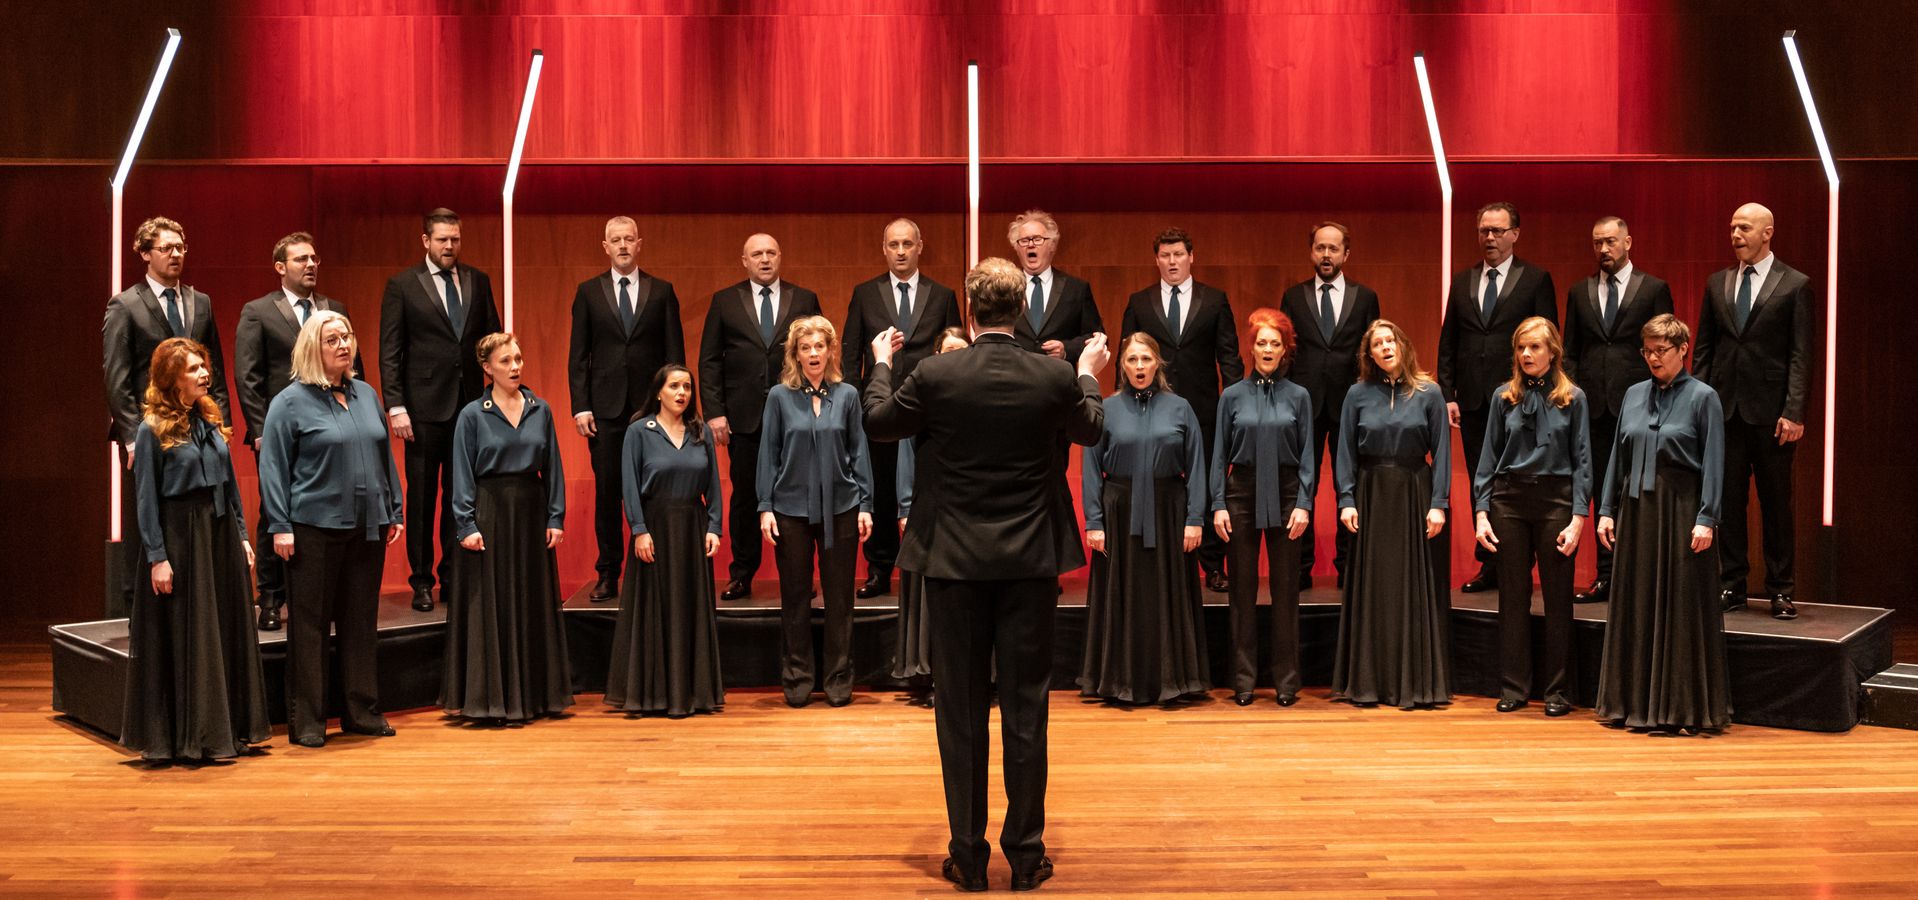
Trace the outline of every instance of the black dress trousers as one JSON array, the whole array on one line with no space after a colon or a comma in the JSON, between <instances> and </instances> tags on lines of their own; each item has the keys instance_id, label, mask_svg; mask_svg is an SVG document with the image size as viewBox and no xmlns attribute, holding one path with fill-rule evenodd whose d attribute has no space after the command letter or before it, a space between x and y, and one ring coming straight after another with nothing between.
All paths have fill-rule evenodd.
<instances>
[{"instance_id":1,"label":"black dress trousers","mask_svg":"<svg viewBox=\"0 0 1918 900\"><path fill-rule=\"evenodd\" d=\"M343 729L364 732L376 730L385 723L378 707L377 656L378 596L384 557L384 541L366 538L365 528L333 529L294 524L295 552L287 567L292 614L287 623L288 657L287 662L288 730L290 738L323 738L327 719L325 703L329 681L327 639L329 629L334 630L345 706L341 716Z\"/></svg>"},{"instance_id":2,"label":"black dress trousers","mask_svg":"<svg viewBox=\"0 0 1918 900\"><path fill-rule=\"evenodd\" d=\"M1796 441L1780 445L1774 433L1775 423L1755 425L1736 418L1725 421L1725 459L1718 544L1721 586L1743 596L1747 593L1750 562L1748 527L1748 484L1754 485L1760 506L1766 593L1795 593L1792 473Z\"/></svg>"},{"instance_id":3,"label":"black dress trousers","mask_svg":"<svg viewBox=\"0 0 1918 900\"><path fill-rule=\"evenodd\" d=\"M815 526L803 518L775 514L779 537L774 548L781 598L782 648L782 686L788 702L804 703L819 682L814 666L810 598L816 554L824 610L823 689L830 702L849 701L852 689L851 647L854 604L853 581L857 546L857 510L853 508ZM826 528L832 528L832 547L826 547Z\"/></svg>"},{"instance_id":4,"label":"black dress trousers","mask_svg":"<svg viewBox=\"0 0 1918 900\"><path fill-rule=\"evenodd\" d=\"M743 434L733 431L727 445L729 465L730 494L727 510L727 528L730 532L730 549L729 578L750 584L761 565L763 539L759 528L758 495L756 486L760 437L759 433Z\"/></svg>"},{"instance_id":5,"label":"black dress trousers","mask_svg":"<svg viewBox=\"0 0 1918 900\"><path fill-rule=\"evenodd\" d=\"M432 423L415 420L413 424L415 440L404 443L406 545L410 571L409 582L414 591L429 590L437 583L446 584L455 545L451 509L451 466L455 425L453 421Z\"/></svg>"},{"instance_id":6,"label":"black dress trousers","mask_svg":"<svg viewBox=\"0 0 1918 900\"><path fill-rule=\"evenodd\" d=\"M622 490L624 474L622 467L624 440L629 422L623 419L616 421L596 420L597 433L588 439L591 465L594 473L594 525L597 548L595 567L598 577L615 581L619 578L627 548L627 527L623 514Z\"/></svg>"},{"instance_id":7,"label":"black dress trousers","mask_svg":"<svg viewBox=\"0 0 1918 900\"><path fill-rule=\"evenodd\" d=\"M873 508L877 511L888 511L897 509L897 475L898 443L889 441L870 440L868 444L869 457L873 480ZM899 519L890 515L875 515L872 533L862 549L867 563L867 574L893 570L900 545Z\"/></svg>"},{"instance_id":8,"label":"black dress trousers","mask_svg":"<svg viewBox=\"0 0 1918 900\"><path fill-rule=\"evenodd\" d=\"M1556 536L1570 524L1572 516L1572 482L1569 476L1532 476L1508 473L1495 478L1488 517L1498 539L1499 595L1499 626L1501 699L1524 701L1532 696L1534 675L1531 634L1532 569L1535 561L1544 598L1545 619L1544 700L1572 704L1575 693L1572 681L1572 652L1575 560L1557 550Z\"/></svg>"},{"instance_id":9,"label":"black dress trousers","mask_svg":"<svg viewBox=\"0 0 1918 900\"><path fill-rule=\"evenodd\" d=\"M1301 687L1298 622L1300 557L1301 547L1312 539L1309 531L1296 540L1290 538L1286 526L1257 529L1255 513L1256 474L1252 466L1233 466L1226 477L1225 503L1231 521L1230 566L1234 576L1230 589L1231 683L1235 693L1252 692L1257 680L1258 638L1256 623L1259 554L1262 540L1269 562L1267 588L1271 601L1271 679L1279 697L1296 697ZM1281 508L1289 510L1297 503L1299 480L1297 467L1284 467L1280 474Z\"/></svg>"}]
</instances>

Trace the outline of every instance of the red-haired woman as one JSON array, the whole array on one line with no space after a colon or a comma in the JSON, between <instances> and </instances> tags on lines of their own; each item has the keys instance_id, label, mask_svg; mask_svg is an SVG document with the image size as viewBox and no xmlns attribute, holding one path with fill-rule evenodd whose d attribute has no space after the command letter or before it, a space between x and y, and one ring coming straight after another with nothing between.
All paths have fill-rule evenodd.
<instances>
[{"instance_id":1,"label":"red-haired woman","mask_svg":"<svg viewBox=\"0 0 1918 900\"><path fill-rule=\"evenodd\" d=\"M1562 370L1562 343L1555 325L1542 316L1525 319L1513 333L1513 377L1493 392L1484 441L1473 479L1476 542L1494 553L1499 572L1500 713L1524 708L1534 688L1531 643L1531 574L1535 560L1543 592L1546 623L1544 696L1547 716L1564 716L1573 709L1572 656L1574 554L1579 544L1592 483L1592 457L1587 397Z\"/></svg>"},{"instance_id":2,"label":"red-haired woman","mask_svg":"<svg viewBox=\"0 0 1918 900\"><path fill-rule=\"evenodd\" d=\"M1252 374L1230 386L1220 395L1210 477L1214 529L1227 542L1230 571L1231 674L1235 703L1250 705L1257 676L1256 610L1260 541L1264 539L1269 567L1267 585L1272 607L1272 654L1270 672L1279 706L1293 706L1300 690L1298 609L1302 536L1309 525L1316 470L1310 396L1305 388L1285 378L1297 340L1292 322L1285 314L1261 307L1248 316L1248 330L1253 334Z\"/></svg>"},{"instance_id":3,"label":"red-haired woman","mask_svg":"<svg viewBox=\"0 0 1918 900\"><path fill-rule=\"evenodd\" d=\"M206 349L194 340L170 337L154 349L144 401L144 419L136 431L133 472L139 529L150 574L131 609L129 660L121 743L150 760L208 760L235 757L271 736L256 633L251 622L249 569L254 562L228 445L231 432L209 394L212 376Z\"/></svg>"}]
</instances>

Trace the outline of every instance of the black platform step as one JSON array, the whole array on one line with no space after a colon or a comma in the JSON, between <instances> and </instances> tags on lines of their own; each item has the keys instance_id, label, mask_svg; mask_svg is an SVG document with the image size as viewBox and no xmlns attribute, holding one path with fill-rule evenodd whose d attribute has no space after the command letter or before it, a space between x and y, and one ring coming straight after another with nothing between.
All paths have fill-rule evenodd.
<instances>
[{"instance_id":1,"label":"black platform step","mask_svg":"<svg viewBox=\"0 0 1918 900\"><path fill-rule=\"evenodd\" d=\"M1867 724L1918 730L1918 664L1900 663L1880 672L1864 683L1863 721Z\"/></svg>"}]
</instances>

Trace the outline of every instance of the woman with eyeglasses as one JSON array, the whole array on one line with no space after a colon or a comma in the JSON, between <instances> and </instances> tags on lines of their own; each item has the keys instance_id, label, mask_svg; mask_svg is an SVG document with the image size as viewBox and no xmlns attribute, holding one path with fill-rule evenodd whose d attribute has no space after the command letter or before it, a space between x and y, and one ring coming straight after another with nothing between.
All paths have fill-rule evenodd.
<instances>
[{"instance_id":1,"label":"woman with eyeglasses","mask_svg":"<svg viewBox=\"0 0 1918 900\"><path fill-rule=\"evenodd\" d=\"M1685 371L1691 341L1689 328L1672 314L1661 314L1641 328L1642 350L1652 378L1629 387L1622 402L1617 436L1599 500L1598 539L1614 549L1613 582L1595 712L1604 725L1658 733L1719 732L1729 725L1731 712L1721 605L1717 601L1717 553L1713 543L1719 518L1724 442L1722 405L1715 391Z\"/></svg>"},{"instance_id":2,"label":"woman with eyeglasses","mask_svg":"<svg viewBox=\"0 0 1918 900\"><path fill-rule=\"evenodd\" d=\"M120 743L149 760L197 761L235 757L270 738L271 728L256 635L251 623L249 569L254 563L229 449L230 431L209 393L212 378L207 349L194 340L175 337L161 342L151 357L142 421L136 432L133 475L139 531L150 576L136 590L129 628L129 663Z\"/></svg>"},{"instance_id":3,"label":"woman with eyeglasses","mask_svg":"<svg viewBox=\"0 0 1918 900\"><path fill-rule=\"evenodd\" d=\"M1574 562L1593 479L1589 418L1585 395L1564 372L1562 343L1555 325L1543 317L1529 317L1513 331L1512 380L1492 391L1484 441L1473 479L1476 541L1493 554L1499 570L1500 713L1526 707L1533 688L1531 641L1532 568L1536 561L1545 606L1545 714L1552 717L1567 715L1573 708L1573 644Z\"/></svg>"},{"instance_id":4,"label":"woman with eyeglasses","mask_svg":"<svg viewBox=\"0 0 1918 900\"><path fill-rule=\"evenodd\" d=\"M331 310L311 314L296 340L292 356L293 384L277 395L269 407L259 459L260 488L276 555L288 562L289 605L293 613L287 634L288 735L292 743L309 748L325 745L328 679L327 634L333 630L341 669L342 729L349 733L388 737L395 732L379 710L376 658L378 597L385 547L403 535L401 489L378 392L352 372L356 343L347 318Z\"/></svg>"}]
</instances>

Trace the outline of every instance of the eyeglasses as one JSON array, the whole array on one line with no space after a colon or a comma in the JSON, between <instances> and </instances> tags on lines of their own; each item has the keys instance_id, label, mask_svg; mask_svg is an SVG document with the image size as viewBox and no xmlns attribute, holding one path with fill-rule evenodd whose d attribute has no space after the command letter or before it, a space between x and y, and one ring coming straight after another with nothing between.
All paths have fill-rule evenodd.
<instances>
[{"instance_id":1,"label":"eyeglasses","mask_svg":"<svg viewBox=\"0 0 1918 900\"><path fill-rule=\"evenodd\" d=\"M1476 232L1482 237L1491 237L1495 238L1504 236L1511 231L1516 230L1511 228L1503 228L1481 227Z\"/></svg>"},{"instance_id":2,"label":"eyeglasses","mask_svg":"<svg viewBox=\"0 0 1918 900\"><path fill-rule=\"evenodd\" d=\"M329 335L321 339L323 347L330 349L335 349L343 345L350 345L355 341L355 337L353 333L349 332L343 335Z\"/></svg>"},{"instance_id":3,"label":"eyeglasses","mask_svg":"<svg viewBox=\"0 0 1918 900\"><path fill-rule=\"evenodd\" d=\"M1648 360L1652 360L1659 359L1678 350L1677 346L1667 345L1659 347L1642 347L1640 351L1642 357Z\"/></svg>"},{"instance_id":4,"label":"eyeglasses","mask_svg":"<svg viewBox=\"0 0 1918 900\"><path fill-rule=\"evenodd\" d=\"M151 248L150 252L161 255L176 255L183 256L187 254L188 248L186 244L178 244L159 246L155 246Z\"/></svg>"},{"instance_id":5,"label":"eyeglasses","mask_svg":"<svg viewBox=\"0 0 1918 900\"><path fill-rule=\"evenodd\" d=\"M1014 244L1021 247L1034 247L1044 243L1051 239L1047 236L1040 235L1038 236L1028 236L1017 239Z\"/></svg>"}]
</instances>

